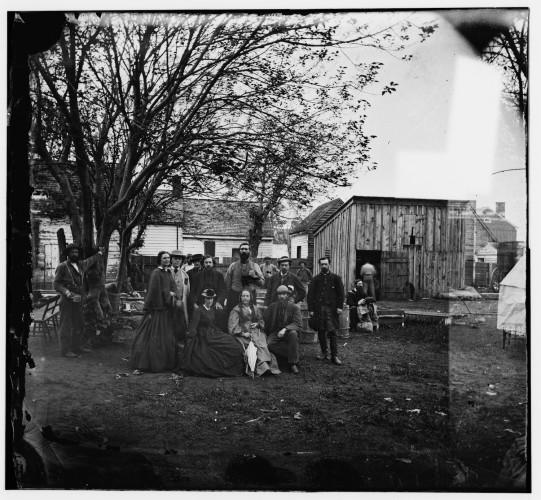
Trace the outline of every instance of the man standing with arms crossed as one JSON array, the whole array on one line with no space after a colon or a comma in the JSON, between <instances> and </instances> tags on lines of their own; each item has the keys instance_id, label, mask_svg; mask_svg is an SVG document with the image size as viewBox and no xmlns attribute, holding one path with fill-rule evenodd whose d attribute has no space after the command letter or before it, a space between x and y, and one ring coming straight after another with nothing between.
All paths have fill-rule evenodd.
<instances>
[{"instance_id":1,"label":"man standing with arms crossed","mask_svg":"<svg viewBox=\"0 0 541 500\"><path fill-rule=\"evenodd\" d=\"M344 301L344 286L341 277L330 272L330 259L326 257L319 258L320 273L313 277L309 286L307 300L309 313L312 318L314 315L318 323L318 337L321 349L321 355L317 356L317 359L324 360L329 360L327 338L329 338L331 355L330 358L331 362L336 365L343 365L338 357L337 334L336 330L339 330L339 318L342 313L342 309Z\"/></svg>"},{"instance_id":2,"label":"man standing with arms crossed","mask_svg":"<svg viewBox=\"0 0 541 500\"><path fill-rule=\"evenodd\" d=\"M248 288L252 295L252 300L254 304L258 303L255 289L256 285L263 287L265 283L261 270L258 264L254 262L250 259L250 250L248 242L244 242L239 246L240 260L233 262L229 267L226 274L225 281L228 292L227 301L227 315L240 302L240 294L243 288Z\"/></svg>"}]
</instances>

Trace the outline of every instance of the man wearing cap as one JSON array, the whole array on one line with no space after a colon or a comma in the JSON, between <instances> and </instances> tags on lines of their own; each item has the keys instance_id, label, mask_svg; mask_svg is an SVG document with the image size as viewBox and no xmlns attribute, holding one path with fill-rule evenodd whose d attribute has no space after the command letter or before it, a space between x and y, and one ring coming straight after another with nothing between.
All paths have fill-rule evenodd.
<instances>
[{"instance_id":1,"label":"man wearing cap","mask_svg":"<svg viewBox=\"0 0 541 500\"><path fill-rule=\"evenodd\" d=\"M342 309L344 301L344 288L342 280L338 275L330 272L330 259L327 257L321 257L319 261L321 272L312 278L310 283L307 298L308 311L311 317L315 317L318 324L318 337L321 349L321 355L317 356L317 359L324 360L329 360L327 341L328 336L330 343L331 356L330 359L333 364L338 365L342 364L338 357L337 338L337 334L336 330L339 329L339 318L342 313Z\"/></svg>"},{"instance_id":2,"label":"man wearing cap","mask_svg":"<svg viewBox=\"0 0 541 500\"><path fill-rule=\"evenodd\" d=\"M256 286L264 287L265 281L259 265L250 259L250 254L249 243L244 242L239 246L240 260L233 262L228 269L225 278L225 283L228 291L227 302L227 313L229 314L234 307L239 303L240 292L245 288L249 289L252 295L253 304L257 304Z\"/></svg>"},{"instance_id":3,"label":"man wearing cap","mask_svg":"<svg viewBox=\"0 0 541 500\"><path fill-rule=\"evenodd\" d=\"M213 257L208 255L203 258L203 266L202 270L193 275L190 294L188 301L190 316L194 309L199 307L198 302L202 295L203 290L208 289L214 290L216 295L215 300L215 306L216 310L221 310L227 297L227 291L225 283L224 276L221 272L214 269Z\"/></svg>"},{"instance_id":4,"label":"man wearing cap","mask_svg":"<svg viewBox=\"0 0 541 500\"><path fill-rule=\"evenodd\" d=\"M288 287L284 285L280 285L277 290L277 294L278 300L270 305L264 315L267 337L269 351L278 356L285 357L293 374L297 375L299 371L297 366L299 362L299 333L302 328L302 319L300 308L288 300L290 293Z\"/></svg>"},{"instance_id":5,"label":"man wearing cap","mask_svg":"<svg viewBox=\"0 0 541 500\"><path fill-rule=\"evenodd\" d=\"M83 277L86 270L95 263L102 258L102 248L94 255L84 260L79 260L82 250L77 244L72 243L66 246L64 254L68 259L58 265L55 272L54 289L61 294L60 307L59 333L61 354L68 358L78 358L82 352L89 352L89 350L81 346L81 338L84 332L83 299Z\"/></svg>"},{"instance_id":6,"label":"man wearing cap","mask_svg":"<svg viewBox=\"0 0 541 500\"><path fill-rule=\"evenodd\" d=\"M265 300L265 305L269 306L272 303L278 301L277 290L279 286L293 287L293 292L289 298L295 303L301 302L306 297L306 292L304 287L298 277L289 272L290 265L292 261L289 257L285 256L278 259L278 264L280 267L280 272L272 276L268 284Z\"/></svg>"},{"instance_id":7,"label":"man wearing cap","mask_svg":"<svg viewBox=\"0 0 541 500\"><path fill-rule=\"evenodd\" d=\"M189 276L182 266L183 262L186 257L180 250L177 249L170 252L171 260L171 272L177 287L177 301L175 305L173 316L173 329L177 342L184 339L188 322L188 299L190 292L190 285Z\"/></svg>"},{"instance_id":8,"label":"man wearing cap","mask_svg":"<svg viewBox=\"0 0 541 500\"><path fill-rule=\"evenodd\" d=\"M275 265L271 263L271 257L267 256L264 258L265 262L261 267L261 270L265 279L265 285L268 289L268 284L270 280L271 277L275 274L279 272L279 270Z\"/></svg>"},{"instance_id":9,"label":"man wearing cap","mask_svg":"<svg viewBox=\"0 0 541 500\"><path fill-rule=\"evenodd\" d=\"M360 279L356 279L353 288L348 292L347 296L346 301L349 307L350 325L350 332L355 332L358 324L360 320L358 314L357 308L359 304L359 301L367 297L366 293L364 292L363 285L363 281Z\"/></svg>"}]
</instances>

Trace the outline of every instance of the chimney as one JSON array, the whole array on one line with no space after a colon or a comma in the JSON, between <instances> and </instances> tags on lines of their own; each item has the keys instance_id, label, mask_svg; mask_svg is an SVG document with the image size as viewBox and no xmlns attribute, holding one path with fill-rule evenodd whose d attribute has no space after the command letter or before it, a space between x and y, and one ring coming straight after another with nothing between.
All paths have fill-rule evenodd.
<instances>
[{"instance_id":1,"label":"chimney","mask_svg":"<svg viewBox=\"0 0 541 500\"><path fill-rule=\"evenodd\" d=\"M505 202L496 202L496 213L501 216L505 218Z\"/></svg>"}]
</instances>

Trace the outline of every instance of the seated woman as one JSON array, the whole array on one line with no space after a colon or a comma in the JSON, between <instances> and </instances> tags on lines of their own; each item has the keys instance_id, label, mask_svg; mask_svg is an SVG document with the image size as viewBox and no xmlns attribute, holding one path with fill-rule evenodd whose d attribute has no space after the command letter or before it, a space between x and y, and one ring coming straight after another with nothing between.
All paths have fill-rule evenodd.
<instances>
[{"instance_id":1,"label":"seated woman","mask_svg":"<svg viewBox=\"0 0 541 500\"><path fill-rule=\"evenodd\" d=\"M264 332L264 322L258 308L254 306L250 290L242 289L240 296L240 301L238 305L233 308L230 314L228 324L229 333L235 336L245 348L252 340L257 349L257 358L255 372L259 377L265 374L272 374L277 375L281 373L278 367L277 361L275 357L268 349L266 336ZM246 365L246 373L251 375L250 367Z\"/></svg>"},{"instance_id":2,"label":"seated woman","mask_svg":"<svg viewBox=\"0 0 541 500\"><path fill-rule=\"evenodd\" d=\"M244 354L242 347L235 338L219 330L215 324L215 312L212 306L216 295L213 289L204 289L201 295L204 299L203 305L194 311L188 327L186 345L180 361L180 368L191 374L210 377L237 376L242 375L244 368L243 358Z\"/></svg>"}]
</instances>

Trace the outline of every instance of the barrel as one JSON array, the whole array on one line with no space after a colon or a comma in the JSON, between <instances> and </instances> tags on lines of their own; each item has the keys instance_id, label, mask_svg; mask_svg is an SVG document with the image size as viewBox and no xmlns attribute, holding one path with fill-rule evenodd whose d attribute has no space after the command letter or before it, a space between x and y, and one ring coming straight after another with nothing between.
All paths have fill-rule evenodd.
<instances>
[{"instance_id":1,"label":"barrel","mask_svg":"<svg viewBox=\"0 0 541 500\"><path fill-rule=\"evenodd\" d=\"M345 338L349 338L350 334L349 305L344 304L340 318L340 327L337 332L338 337Z\"/></svg>"},{"instance_id":2,"label":"barrel","mask_svg":"<svg viewBox=\"0 0 541 500\"><path fill-rule=\"evenodd\" d=\"M303 343L310 344L317 343L318 339L317 332L312 329L308 326L309 315L308 306L304 301L298 304L300 306L302 319L302 329L300 333L300 342Z\"/></svg>"}]
</instances>

